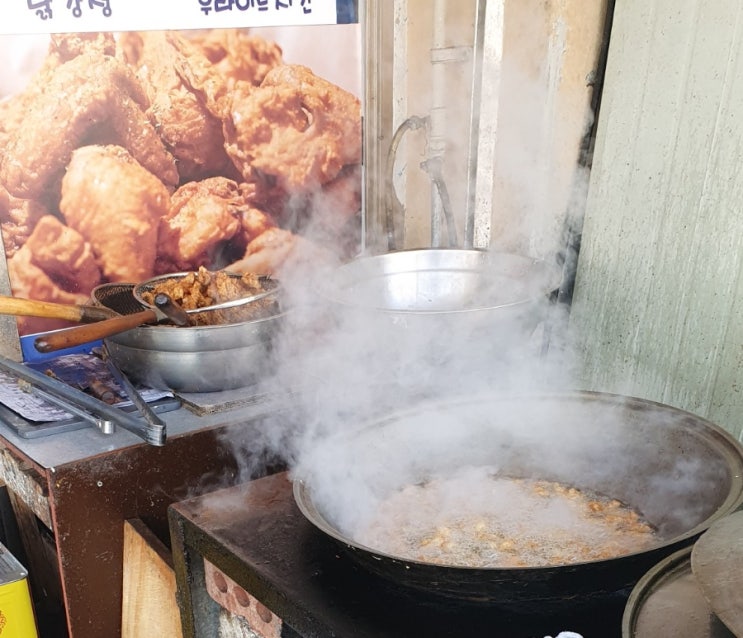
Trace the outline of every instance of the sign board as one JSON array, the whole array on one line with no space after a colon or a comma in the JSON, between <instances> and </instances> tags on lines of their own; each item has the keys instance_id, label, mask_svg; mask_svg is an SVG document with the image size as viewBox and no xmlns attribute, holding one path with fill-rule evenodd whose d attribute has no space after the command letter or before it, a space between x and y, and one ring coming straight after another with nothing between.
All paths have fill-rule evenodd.
<instances>
[{"instance_id":1,"label":"sign board","mask_svg":"<svg viewBox=\"0 0 743 638\"><path fill-rule=\"evenodd\" d=\"M356 2L339 0L3 0L0 16L0 218L4 255L0 253L0 294L67 305L91 303L93 288L104 283L137 282L168 273L225 269L275 275L299 254L332 253L343 258L352 255L361 229L361 118L362 54ZM56 319L0 315L0 351L27 359L27 349L17 349L18 338L71 326Z\"/></svg>"},{"instance_id":2,"label":"sign board","mask_svg":"<svg viewBox=\"0 0 743 638\"><path fill-rule=\"evenodd\" d=\"M321 25L356 22L356 12L353 3L342 0L4 0L0 25L0 33L35 33L113 31L167 29L203 29L245 27Z\"/></svg>"}]
</instances>

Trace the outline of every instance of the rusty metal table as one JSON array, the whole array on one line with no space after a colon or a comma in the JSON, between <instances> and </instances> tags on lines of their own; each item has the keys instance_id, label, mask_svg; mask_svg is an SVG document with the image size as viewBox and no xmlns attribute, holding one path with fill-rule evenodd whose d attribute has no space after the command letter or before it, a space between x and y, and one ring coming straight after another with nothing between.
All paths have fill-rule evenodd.
<instances>
[{"instance_id":1,"label":"rusty metal table","mask_svg":"<svg viewBox=\"0 0 743 638\"><path fill-rule=\"evenodd\" d=\"M41 438L23 439L0 422L0 476L12 494L29 508L53 538L68 631L71 638L96 638L121 635L123 524L126 519L139 518L165 543L169 543L167 508L170 504L236 482L241 472L231 441L237 439L245 450L253 431L278 410L270 399L251 406L200 417L183 407L162 415L168 429L168 440L162 448L149 445L123 428L108 436L91 427ZM34 579L34 568L30 565L30 580Z\"/></svg>"}]
</instances>

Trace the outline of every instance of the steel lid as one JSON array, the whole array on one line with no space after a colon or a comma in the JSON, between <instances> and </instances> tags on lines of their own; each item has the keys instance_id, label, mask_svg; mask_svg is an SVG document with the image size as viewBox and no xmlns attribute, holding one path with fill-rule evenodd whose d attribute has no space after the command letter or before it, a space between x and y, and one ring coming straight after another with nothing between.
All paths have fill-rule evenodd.
<instances>
[{"instance_id":1,"label":"steel lid","mask_svg":"<svg viewBox=\"0 0 743 638\"><path fill-rule=\"evenodd\" d=\"M730 630L735 636L743 636L743 596L740 592L743 588L743 511L738 511L715 522L694 544L691 555L691 566L692 572L704 596L714 613Z\"/></svg>"},{"instance_id":2,"label":"steel lid","mask_svg":"<svg viewBox=\"0 0 743 638\"><path fill-rule=\"evenodd\" d=\"M622 638L735 638L712 610L691 568L691 556L693 545L672 554L648 571L638 582L630 594L622 619Z\"/></svg>"}]
</instances>

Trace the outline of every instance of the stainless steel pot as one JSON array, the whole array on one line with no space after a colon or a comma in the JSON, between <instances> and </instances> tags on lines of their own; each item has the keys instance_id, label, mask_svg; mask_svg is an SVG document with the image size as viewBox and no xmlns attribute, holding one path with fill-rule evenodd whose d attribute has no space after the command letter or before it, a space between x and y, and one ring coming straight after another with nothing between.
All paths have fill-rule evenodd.
<instances>
[{"instance_id":1,"label":"stainless steel pot","mask_svg":"<svg viewBox=\"0 0 743 638\"><path fill-rule=\"evenodd\" d=\"M561 274L558 268L544 261L520 255L479 250L453 249L412 249L357 259L338 268L324 279L321 292L328 300L341 306L379 311L392 316L409 319L417 317L452 314L476 314L527 307L536 300L540 300L559 286Z\"/></svg>"},{"instance_id":2,"label":"stainless steel pot","mask_svg":"<svg viewBox=\"0 0 743 638\"><path fill-rule=\"evenodd\" d=\"M401 375L414 379L421 364L440 369L452 370L456 367L480 368L496 359L507 358L526 350L535 350L543 346L538 326L547 324L555 307L550 301L551 294L560 285L561 271L554 264L522 255L450 248L424 248L364 257L345 264L324 276L318 291L318 299L323 300L329 317L328 325L337 325L336 334L347 336L354 350L354 359L389 370L407 371Z\"/></svg>"},{"instance_id":3,"label":"stainless steel pot","mask_svg":"<svg viewBox=\"0 0 743 638\"><path fill-rule=\"evenodd\" d=\"M111 357L128 376L152 387L183 392L210 392L245 387L254 383L271 369L271 354L273 342L285 314L278 314L264 319L234 324L183 327L147 325L108 337L105 342Z\"/></svg>"},{"instance_id":4,"label":"stainless steel pot","mask_svg":"<svg viewBox=\"0 0 743 638\"><path fill-rule=\"evenodd\" d=\"M447 597L512 606L584 601L632 586L654 563L691 542L714 521L743 504L743 448L724 430L701 418L675 408L635 398L587 392L554 395L474 396L438 403L423 403L415 408L335 435L314 446L295 470L294 496L301 511L313 525L340 545L366 569L409 588ZM353 527L375 503L404 486L443 476L467 465L493 467L498 475L557 481L617 498L636 509L658 530L660 542L646 551L607 560L547 567L486 569L444 566L404 559L354 541Z\"/></svg>"}]
</instances>

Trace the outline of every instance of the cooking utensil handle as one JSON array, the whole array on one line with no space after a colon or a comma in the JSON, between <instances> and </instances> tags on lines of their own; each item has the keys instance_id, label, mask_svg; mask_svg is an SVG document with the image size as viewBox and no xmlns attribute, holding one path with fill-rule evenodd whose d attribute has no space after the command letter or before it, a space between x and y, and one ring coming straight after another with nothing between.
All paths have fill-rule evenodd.
<instances>
[{"instance_id":1,"label":"cooking utensil handle","mask_svg":"<svg viewBox=\"0 0 743 638\"><path fill-rule=\"evenodd\" d=\"M93 322L108 319L116 314L109 309L102 307L68 304L70 305L0 295L0 314L53 318L79 322Z\"/></svg>"},{"instance_id":2,"label":"cooking utensil handle","mask_svg":"<svg viewBox=\"0 0 743 638\"><path fill-rule=\"evenodd\" d=\"M33 344L38 352L46 353L82 345L89 342L99 340L139 326L143 324L157 322L158 316L154 310L148 309L137 313L119 316L83 326L78 326L49 333L36 339Z\"/></svg>"},{"instance_id":3,"label":"cooking utensil handle","mask_svg":"<svg viewBox=\"0 0 743 638\"><path fill-rule=\"evenodd\" d=\"M186 326L190 325L190 319L188 313L180 306L166 293L158 293L153 297L154 305L169 319L177 326Z\"/></svg>"}]
</instances>

